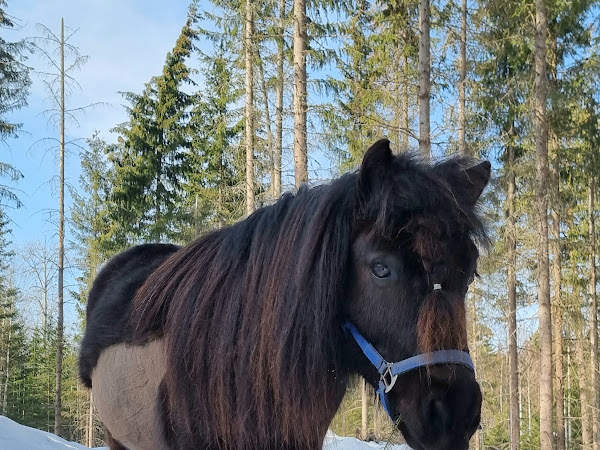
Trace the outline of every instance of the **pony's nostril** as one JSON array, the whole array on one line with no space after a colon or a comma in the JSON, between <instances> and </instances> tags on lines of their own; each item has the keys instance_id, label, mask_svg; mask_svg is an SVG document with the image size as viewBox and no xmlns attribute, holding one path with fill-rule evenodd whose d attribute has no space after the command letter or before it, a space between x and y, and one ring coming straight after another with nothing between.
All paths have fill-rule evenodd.
<instances>
[{"instance_id":1,"label":"pony's nostril","mask_svg":"<svg viewBox=\"0 0 600 450\"><path fill-rule=\"evenodd\" d=\"M434 430L438 432L445 432L449 430L452 424L452 411L442 399L438 398L432 398L429 403L427 415L432 428Z\"/></svg>"}]
</instances>

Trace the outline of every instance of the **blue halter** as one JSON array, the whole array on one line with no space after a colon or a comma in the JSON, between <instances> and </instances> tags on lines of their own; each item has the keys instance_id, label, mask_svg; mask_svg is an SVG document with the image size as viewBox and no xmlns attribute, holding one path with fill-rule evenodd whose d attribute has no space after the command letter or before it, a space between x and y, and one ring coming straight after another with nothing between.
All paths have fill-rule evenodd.
<instances>
[{"instance_id":1,"label":"blue halter","mask_svg":"<svg viewBox=\"0 0 600 450\"><path fill-rule=\"evenodd\" d=\"M388 404L387 394L393 387L398 376L419 367L438 364L461 364L469 368L474 371L474 365L470 356L467 352L459 350L441 350L417 355L401 361L391 363L386 361L372 345L362 336L354 325L349 322L344 322L343 327L344 331L351 334L365 355L377 370L381 377L376 392L383 407L392 421L395 421Z\"/></svg>"}]
</instances>

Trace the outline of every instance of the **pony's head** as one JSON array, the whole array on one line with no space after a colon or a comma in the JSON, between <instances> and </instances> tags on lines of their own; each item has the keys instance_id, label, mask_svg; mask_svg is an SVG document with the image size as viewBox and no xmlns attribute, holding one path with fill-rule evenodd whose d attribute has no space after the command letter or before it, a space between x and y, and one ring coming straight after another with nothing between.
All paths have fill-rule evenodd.
<instances>
[{"instance_id":1,"label":"pony's head","mask_svg":"<svg viewBox=\"0 0 600 450\"><path fill-rule=\"evenodd\" d=\"M455 157L433 166L421 164L408 157L391 155L388 140L380 140L367 151L358 174L357 200L352 233L350 276L346 286L347 294L343 307L343 315L387 362L398 362L417 355L444 350L468 351L465 312L465 294L475 275L478 252L474 239L484 239L483 228L475 213L475 205L490 177L490 163ZM399 375L386 397L388 412L414 450L467 449L469 440L479 424L482 397L472 369L462 364L443 363L422 366ZM350 370L357 371L377 389L382 376L353 339L347 338L344 360Z\"/></svg>"}]
</instances>

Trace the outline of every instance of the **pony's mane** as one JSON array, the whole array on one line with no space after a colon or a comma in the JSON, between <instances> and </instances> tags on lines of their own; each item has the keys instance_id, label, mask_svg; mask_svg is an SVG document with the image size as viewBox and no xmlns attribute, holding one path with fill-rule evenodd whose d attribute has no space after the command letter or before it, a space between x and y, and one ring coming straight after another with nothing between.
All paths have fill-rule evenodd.
<instances>
[{"instance_id":1,"label":"pony's mane","mask_svg":"<svg viewBox=\"0 0 600 450\"><path fill-rule=\"evenodd\" d=\"M135 297L131 323L138 341L161 335L167 342L169 371L165 380L172 408L194 438L228 449L265 448L266 442L305 448L319 448L328 423L320 418L332 416L337 408L335 382L341 370L339 352L341 345L340 313L349 271L352 240L365 229L391 239L418 217L433 215L452 228L458 224L471 234L482 235L482 227L472 207L468 208L448 185L443 173L407 155L394 156L393 165L376 189L362 187L360 173L347 174L329 184L302 188L294 195L286 194L275 204L261 209L236 225L203 236L173 255L148 278ZM452 163L467 167L472 160L457 158Z\"/></svg>"}]
</instances>

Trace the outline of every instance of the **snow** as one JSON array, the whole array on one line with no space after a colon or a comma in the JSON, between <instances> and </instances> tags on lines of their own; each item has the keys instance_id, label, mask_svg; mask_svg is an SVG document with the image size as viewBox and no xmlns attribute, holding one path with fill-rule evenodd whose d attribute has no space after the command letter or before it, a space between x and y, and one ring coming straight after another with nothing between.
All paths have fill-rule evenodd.
<instances>
[{"instance_id":1,"label":"snow","mask_svg":"<svg viewBox=\"0 0 600 450\"><path fill-rule=\"evenodd\" d=\"M19 424L3 416L0 416L0 450L80 450L88 448L76 443L69 442L53 434L25 426ZM375 449L398 450L410 450L410 447L403 445L389 445L385 443L364 442L354 438L337 436L329 430L324 442L323 450L371 450Z\"/></svg>"},{"instance_id":2,"label":"snow","mask_svg":"<svg viewBox=\"0 0 600 450\"><path fill-rule=\"evenodd\" d=\"M408 445L388 444L384 442L380 443L370 442L364 442L352 437L342 437L338 436L331 431L328 431L324 441L323 450L371 450L375 449L396 450L412 450Z\"/></svg>"},{"instance_id":3,"label":"snow","mask_svg":"<svg viewBox=\"0 0 600 450\"><path fill-rule=\"evenodd\" d=\"M87 447L75 443L69 442L53 434L21 425L3 416L0 416L0 450L76 450L87 449Z\"/></svg>"}]
</instances>

